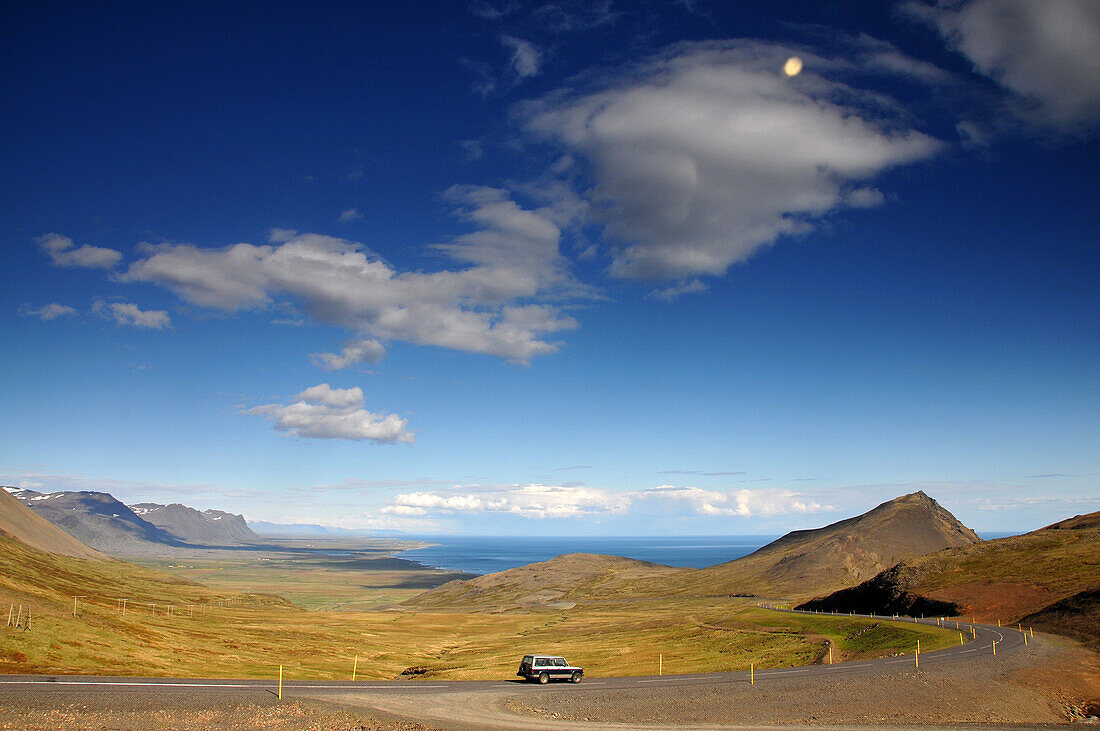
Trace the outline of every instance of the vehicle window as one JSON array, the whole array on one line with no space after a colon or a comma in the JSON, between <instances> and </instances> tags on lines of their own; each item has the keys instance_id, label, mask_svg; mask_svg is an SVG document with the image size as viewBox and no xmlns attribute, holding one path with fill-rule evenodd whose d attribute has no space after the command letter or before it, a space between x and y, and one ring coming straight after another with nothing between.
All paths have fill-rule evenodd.
<instances>
[{"instance_id":1,"label":"vehicle window","mask_svg":"<svg viewBox=\"0 0 1100 731\"><path fill-rule=\"evenodd\" d=\"M568 662L563 658L555 658L553 662L554 666L561 667L566 667Z\"/></svg>"},{"instance_id":2,"label":"vehicle window","mask_svg":"<svg viewBox=\"0 0 1100 731\"><path fill-rule=\"evenodd\" d=\"M539 667L544 666L547 664L546 659L542 658L536 658L534 661L534 666Z\"/></svg>"}]
</instances>

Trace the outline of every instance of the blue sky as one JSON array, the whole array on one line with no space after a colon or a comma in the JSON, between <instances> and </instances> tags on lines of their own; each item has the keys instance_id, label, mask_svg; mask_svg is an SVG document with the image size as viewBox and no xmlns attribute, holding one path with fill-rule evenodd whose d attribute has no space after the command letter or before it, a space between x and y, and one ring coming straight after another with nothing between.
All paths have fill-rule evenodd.
<instances>
[{"instance_id":1,"label":"blue sky","mask_svg":"<svg viewBox=\"0 0 1100 731\"><path fill-rule=\"evenodd\" d=\"M9 5L0 50L3 80L0 321L7 354L1 366L0 481L41 490L101 489L131 503L148 500L243 512L250 519L393 531L570 534L769 533L824 524L921 488L978 530L1025 530L1100 507L1100 247L1100 145L1100 6L1092 0L975 0L945 3L332 3L116 8L34 2Z\"/></svg>"}]
</instances>

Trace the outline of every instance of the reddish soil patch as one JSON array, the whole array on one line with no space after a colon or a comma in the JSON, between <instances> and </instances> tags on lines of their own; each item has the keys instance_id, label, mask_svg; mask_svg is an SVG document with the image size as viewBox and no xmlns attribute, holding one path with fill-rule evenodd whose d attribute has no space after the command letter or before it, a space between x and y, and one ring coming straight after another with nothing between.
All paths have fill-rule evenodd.
<instances>
[{"instance_id":1,"label":"reddish soil patch","mask_svg":"<svg viewBox=\"0 0 1100 731\"><path fill-rule=\"evenodd\" d=\"M1018 618L1037 611L1062 598L1060 594L1028 583L999 583L993 584L973 582L920 593L925 596L942 601L954 602L959 605L961 614L965 617L990 623L1000 620L1004 622L1011 622Z\"/></svg>"}]
</instances>

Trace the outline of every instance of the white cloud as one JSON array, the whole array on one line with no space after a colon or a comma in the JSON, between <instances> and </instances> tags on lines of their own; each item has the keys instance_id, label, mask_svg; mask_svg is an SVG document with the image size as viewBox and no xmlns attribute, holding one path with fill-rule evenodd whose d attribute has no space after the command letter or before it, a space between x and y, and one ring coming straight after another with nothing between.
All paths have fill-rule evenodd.
<instances>
[{"instance_id":1,"label":"white cloud","mask_svg":"<svg viewBox=\"0 0 1100 731\"><path fill-rule=\"evenodd\" d=\"M556 94L526 106L524 113L528 130L563 147L568 154L587 160L592 179L592 214L622 246L613 250L612 274L632 278L682 278L720 274L780 237L809 231L816 219L844 205L873 203L869 195L852 193L884 169L933 156L941 143L907 125L899 105L878 94L863 91L838 80L854 69L850 62L826 58L807 51L749 41L681 45L640 67L622 70L599 88ZM918 70L900 63L901 55L883 53L883 44L875 41L861 57L865 72L919 78ZM792 79L781 74L783 63L794 54L804 59L804 72Z\"/></svg>"},{"instance_id":2,"label":"white cloud","mask_svg":"<svg viewBox=\"0 0 1100 731\"><path fill-rule=\"evenodd\" d=\"M739 516L744 517L819 512L833 509L794 491L779 489L724 491L686 487L662 486L639 491L620 492L576 485L535 485L463 486L444 491L421 491L396 495L392 503L381 510L385 514L421 516L445 513L504 513L526 518L579 518L601 514L621 515L644 512L665 515Z\"/></svg>"},{"instance_id":3,"label":"white cloud","mask_svg":"<svg viewBox=\"0 0 1100 731\"><path fill-rule=\"evenodd\" d=\"M342 223L346 223L361 219L363 218L362 214L358 212L358 210L354 208L350 208L343 211L337 219L337 222Z\"/></svg>"},{"instance_id":4,"label":"white cloud","mask_svg":"<svg viewBox=\"0 0 1100 731\"><path fill-rule=\"evenodd\" d=\"M274 422L274 428L291 436L322 439L369 440L381 443L414 442L415 434L406 430L407 420L393 414L373 413L362 408L364 401L362 390L357 387L349 389L331 388L326 382L307 389L297 395L291 405L270 404L249 408L243 413L265 417Z\"/></svg>"},{"instance_id":5,"label":"white cloud","mask_svg":"<svg viewBox=\"0 0 1100 731\"><path fill-rule=\"evenodd\" d=\"M433 492L415 492L396 495L392 504L382 509L383 513L401 515L424 515L432 513L505 513L527 518L573 518L602 513L625 513L629 508L631 500L626 494L590 488L533 484L489 487L463 487L447 493Z\"/></svg>"},{"instance_id":6,"label":"white cloud","mask_svg":"<svg viewBox=\"0 0 1100 731\"><path fill-rule=\"evenodd\" d=\"M122 256L120 252L113 249L84 245L77 248L71 238L50 232L35 239L41 250L47 254L55 265L65 267L75 267L111 269L118 263Z\"/></svg>"},{"instance_id":7,"label":"white cloud","mask_svg":"<svg viewBox=\"0 0 1100 731\"><path fill-rule=\"evenodd\" d=\"M976 70L1021 97L1026 102L1015 110L1022 116L1033 121L1071 130L1100 121L1100 4L1094 0L975 0L970 2L941 2L935 7L913 2L906 6L910 12L933 23L951 46L972 61Z\"/></svg>"},{"instance_id":8,"label":"white cloud","mask_svg":"<svg viewBox=\"0 0 1100 731\"><path fill-rule=\"evenodd\" d=\"M26 316L34 316L44 321L48 321L64 317L75 316L78 312L72 307L55 303L51 303L36 309L28 305L24 305L19 308L19 314Z\"/></svg>"},{"instance_id":9,"label":"white cloud","mask_svg":"<svg viewBox=\"0 0 1100 731\"><path fill-rule=\"evenodd\" d=\"M508 65L509 72L519 79L535 76L539 73L542 59L542 52L531 43L522 39L509 35L505 35L500 38L501 43L512 50L512 55L509 60Z\"/></svg>"},{"instance_id":10,"label":"white cloud","mask_svg":"<svg viewBox=\"0 0 1100 731\"><path fill-rule=\"evenodd\" d=\"M692 279L672 286L651 291L646 298L664 300L662 301L671 302L686 294L702 293L708 290L708 286L703 282L697 279Z\"/></svg>"},{"instance_id":11,"label":"white cloud","mask_svg":"<svg viewBox=\"0 0 1100 731\"><path fill-rule=\"evenodd\" d=\"M593 296L591 290L575 280L559 250L561 209L551 206L532 210L521 207L502 189L456 185L445 196L458 206L457 214L477 228L437 247L465 267L457 270L399 272L355 242L324 235L274 231L269 246L240 243L213 250L185 244L141 245L142 258L132 264L121 280L160 283L193 304L229 311L270 306L283 296L300 301L307 314L318 322L340 325L369 336L485 353L524 363L536 356L556 352L561 344L545 339L549 334L576 327L575 319L561 314L558 301Z\"/></svg>"},{"instance_id":12,"label":"white cloud","mask_svg":"<svg viewBox=\"0 0 1100 731\"><path fill-rule=\"evenodd\" d=\"M103 318L112 320L118 325L123 325L149 329L163 329L172 327L169 314L162 310L151 310L143 311L136 304L119 302L108 303L103 300L96 300L93 306L93 312Z\"/></svg>"},{"instance_id":13,"label":"white cloud","mask_svg":"<svg viewBox=\"0 0 1100 731\"><path fill-rule=\"evenodd\" d=\"M343 369L358 363L375 363L383 359L387 353L384 346L376 340L369 339L355 341L347 343L339 354L331 353L318 353L310 355L314 364L326 370L336 370Z\"/></svg>"},{"instance_id":14,"label":"white cloud","mask_svg":"<svg viewBox=\"0 0 1100 731\"><path fill-rule=\"evenodd\" d=\"M798 492L784 489L744 489L732 491L707 490L692 486L682 487L665 485L638 492L635 496L637 500L653 502L672 512L681 512L675 507L678 503L688 505L692 511L700 515L749 517L754 516L769 516L796 513L814 513L834 509L818 502Z\"/></svg>"}]
</instances>

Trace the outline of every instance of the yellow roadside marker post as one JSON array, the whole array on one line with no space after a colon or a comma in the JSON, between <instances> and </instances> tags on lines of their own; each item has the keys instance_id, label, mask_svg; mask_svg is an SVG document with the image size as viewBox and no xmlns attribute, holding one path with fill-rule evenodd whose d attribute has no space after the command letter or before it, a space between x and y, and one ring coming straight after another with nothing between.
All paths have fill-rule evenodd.
<instances>
[{"instance_id":1,"label":"yellow roadside marker post","mask_svg":"<svg viewBox=\"0 0 1100 731\"><path fill-rule=\"evenodd\" d=\"M962 632L959 632L959 635L960 645L963 645L964 643L963 635Z\"/></svg>"},{"instance_id":2,"label":"yellow roadside marker post","mask_svg":"<svg viewBox=\"0 0 1100 731\"><path fill-rule=\"evenodd\" d=\"M829 647L829 664L832 665L833 663L833 652L831 644Z\"/></svg>"},{"instance_id":3,"label":"yellow roadside marker post","mask_svg":"<svg viewBox=\"0 0 1100 731\"><path fill-rule=\"evenodd\" d=\"M754 685L754 664L750 662L750 685Z\"/></svg>"},{"instance_id":4,"label":"yellow roadside marker post","mask_svg":"<svg viewBox=\"0 0 1100 731\"><path fill-rule=\"evenodd\" d=\"M281 664L279 667L279 680L277 698L280 699L282 698L283 670L283 666Z\"/></svg>"},{"instance_id":5,"label":"yellow roadside marker post","mask_svg":"<svg viewBox=\"0 0 1100 731\"><path fill-rule=\"evenodd\" d=\"M663 675L663 654L659 654L659 676Z\"/></svg>"},{"instance_id":6,"label":"yellow roadside marker post","mask_svg":"<svg viewBox=\"0 0 1100 731\"><path fill-rule=\"evenodd\" d=\"M1028 639L1027 634L1026 632L1021 634L1023 634L1024 644L1026 648L1028 645Z\"/></svg>"},{"instance_id":7,"label":"yellow roadside marker post","mask_svg":"<svg viewBox=\"0 0 1100 731\"><path fill-rule=\"evenodd\" d=\"M1032 639L1034 636L1033 627L1029 627L1029 631Z\"/></svg>"},{"instance_id":8,"label":"yellow roadside marker post","mask_svg":"<svg viewBox=\"0 0 1100 731\"><path fill-rule=\"evenodd\" d=\"M996 643L995 639L992 643L992 651L994 656L996 656Z\"/></svg>"},{"instance_id":9,"label":"yellow roadside marker post","mask_svg":"<svg viewBox=\"0 0 1100 731\"><path fill-rule=\"evenodd\" d=\"M920 644L918 638L915 654L915 667L919 670L919 658Z\"/></svg>"},{"instance_id":10,"label":"yellow roadside marker post","mask_svg":"<svg viewBox=\"0 0 1100 731\"><path fill-rule=\"evenodd\" d=\"M997 623L998 628L1002 627L1001 626L1001 622L998 618Z\"/></svg>"},{"instance_id":11,"label":"yellow roadside marker post","mask_svg":"<svg viewBox=\"0 0 1100 731\"><path fill-rule=\"evenodd\" d=\"M352 681L354 682L356 680L357 666L358 657L356 653L353 665Z\"/></svg>"}]
</instances>

